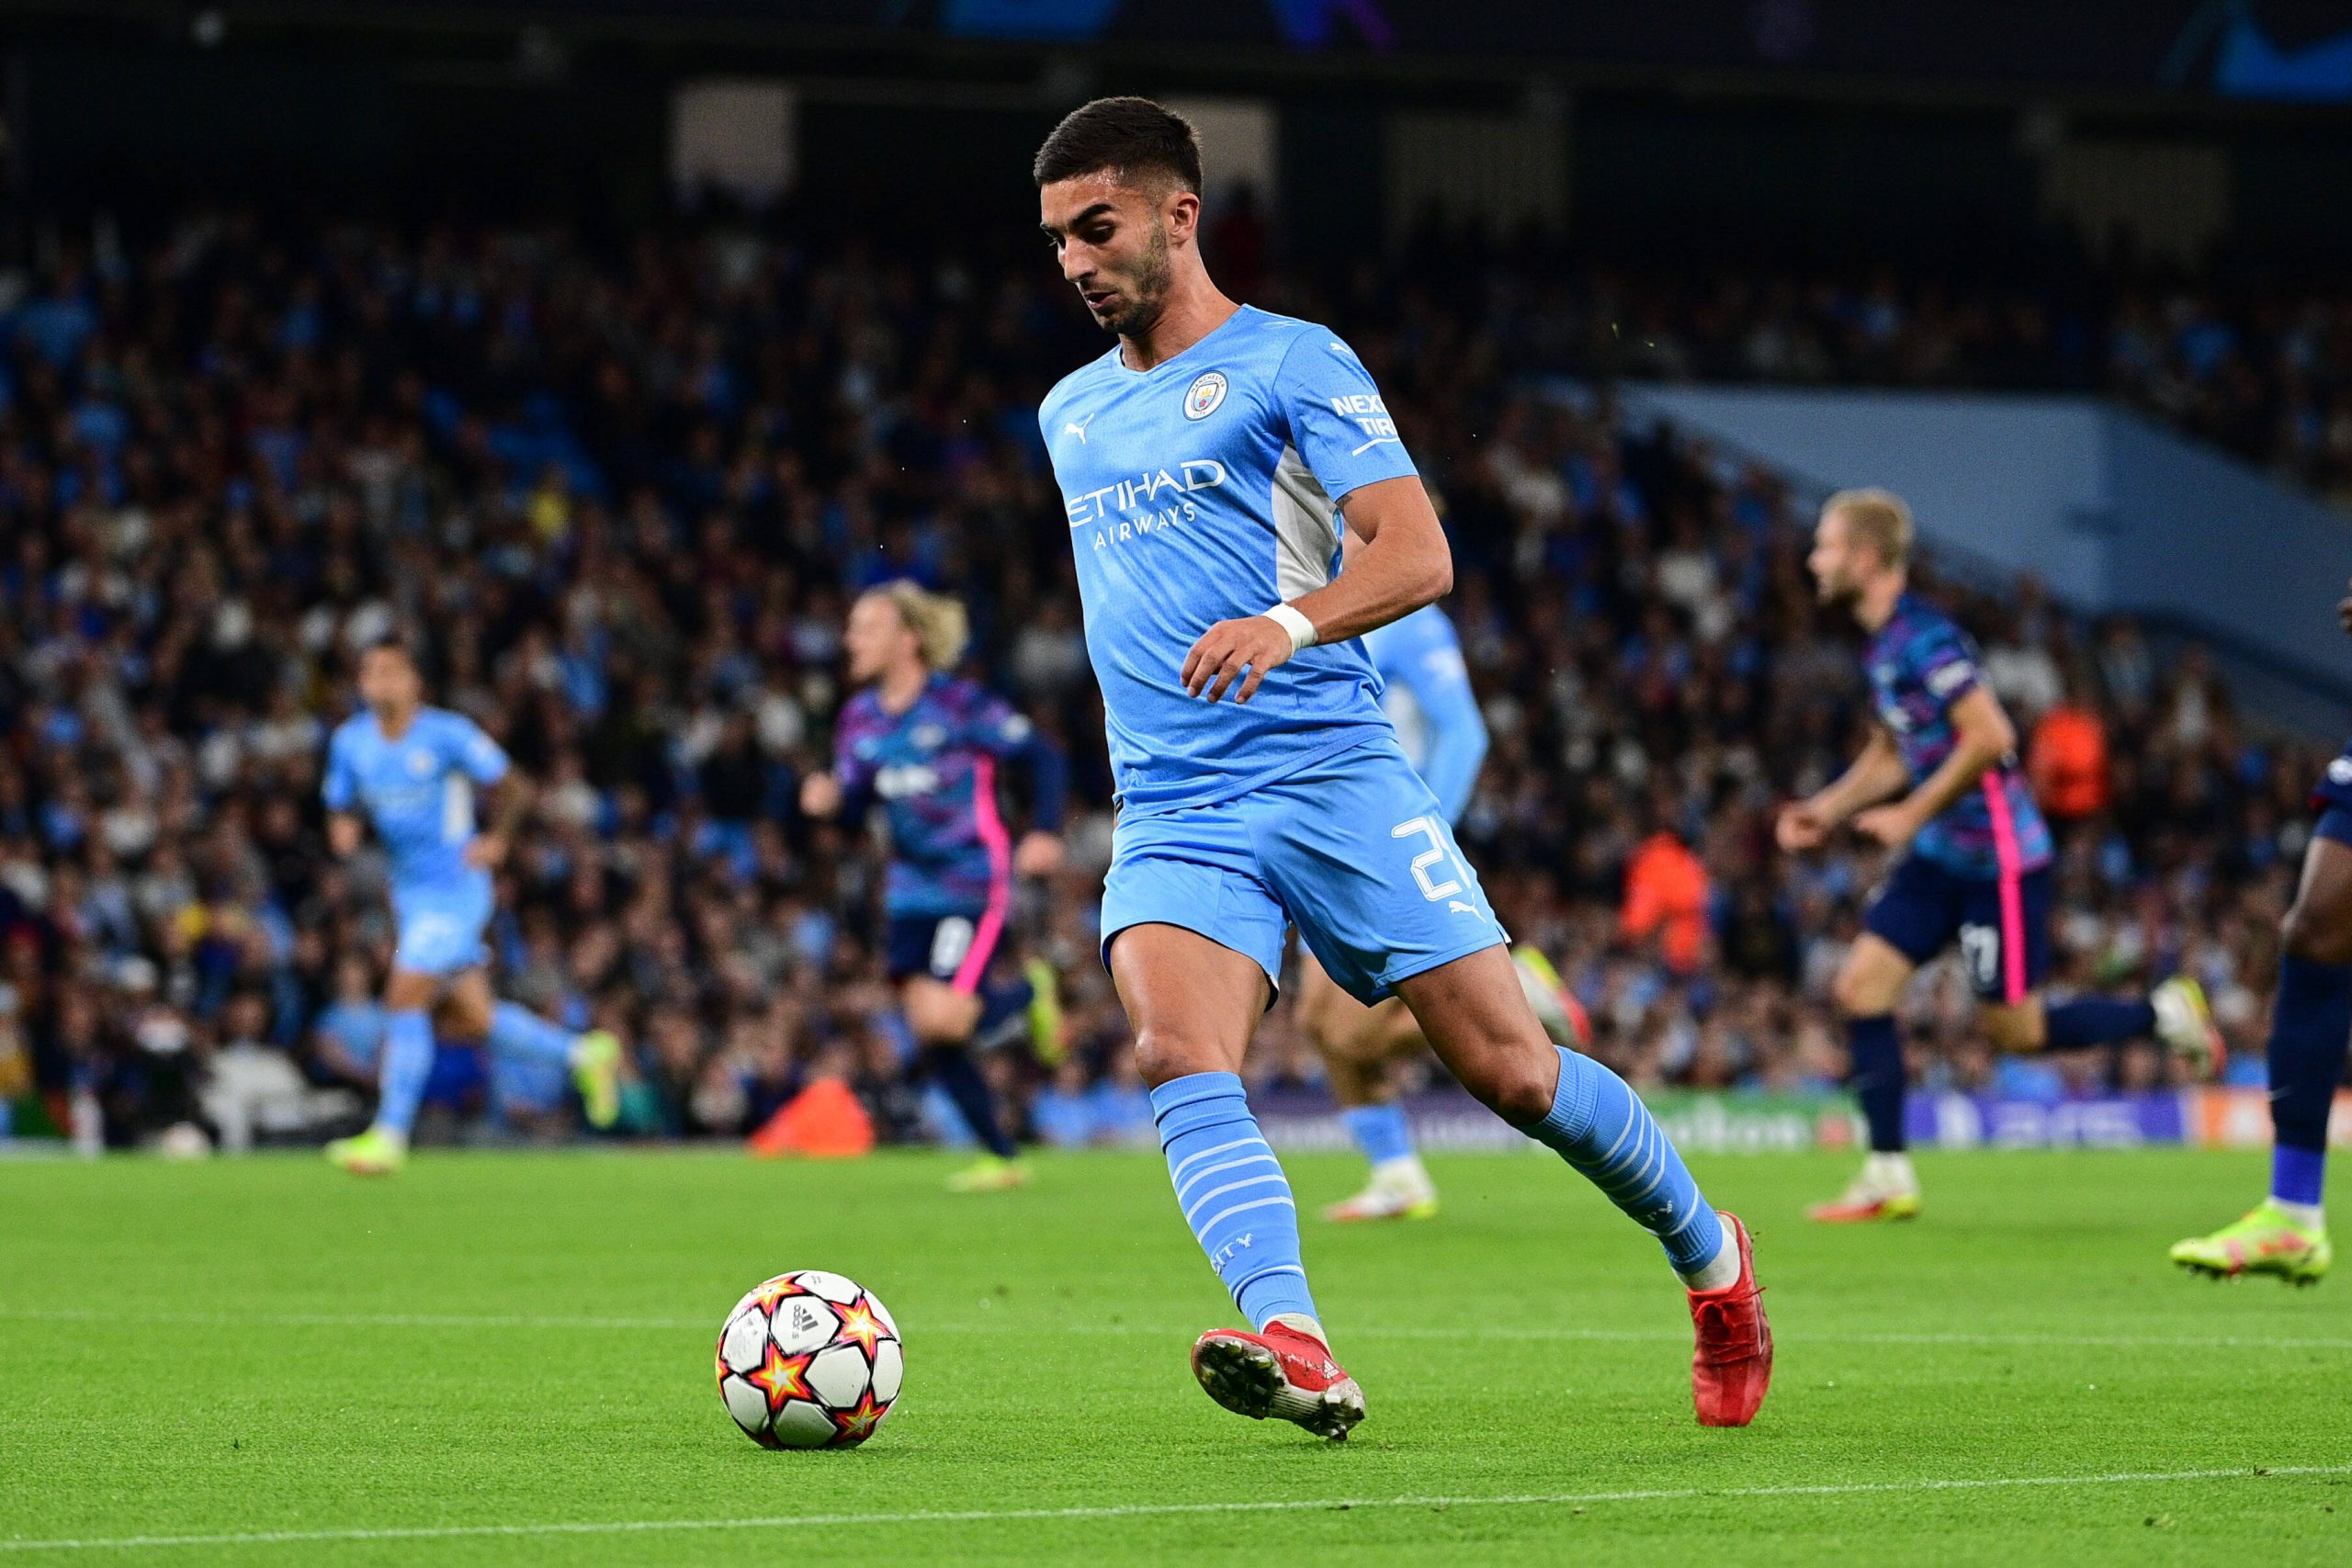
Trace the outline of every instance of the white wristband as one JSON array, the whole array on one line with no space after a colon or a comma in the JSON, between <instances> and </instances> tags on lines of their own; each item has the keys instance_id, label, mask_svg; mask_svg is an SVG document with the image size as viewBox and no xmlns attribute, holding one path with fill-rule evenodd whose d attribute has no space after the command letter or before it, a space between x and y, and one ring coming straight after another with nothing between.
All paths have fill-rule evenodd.
<instances>
[{"instance_id":1,"label":"white wristband","mask_svg":"<svg viewBox=\"0 0 2352 1568\"><path fill-rule=\"evenodd\" d=\"M1262 614L1287 632L1292 641L1292 654L1316 645L1318 639L1316 628L1307 616L1287 602L1278 604Z\"/></svg>"}]
</instances>

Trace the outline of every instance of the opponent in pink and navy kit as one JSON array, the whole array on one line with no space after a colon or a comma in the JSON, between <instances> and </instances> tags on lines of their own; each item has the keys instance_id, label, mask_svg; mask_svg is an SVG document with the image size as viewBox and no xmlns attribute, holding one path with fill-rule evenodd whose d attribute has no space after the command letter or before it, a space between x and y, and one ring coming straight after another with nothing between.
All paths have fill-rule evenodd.
<instances>
[{"instance_id":1,"label":"opponent in pink and navy kit","mask_svg":"<svg viewBox=\"0 0 2352 1568\"><path fill-rule=\"evenodd\" d=\"M885 895L888 970L893 980L925 973L968 993L977 989L1001 938L1012 896L1012 839L999 806L1000 765L1017 761L1030 770L1033 819L1040 831L1058 831L1066 798L1067 767L1061 752L1004 700L967 678L934 673L914 704L899 714L889 713L871 688L847 702L836 725L836 768L848 819L855 822L876 799L886 813L892 848Z\"/></svg>"},{"instance_id":2,"label":"opponent in pink and navy kit","mask_svg":"<svg viewBox=\"0 0 2352 1568\"><path fill-rule=\"evenodd\" d=\"M1864 925L1917 964L1924 964L1958 938L1973 988L1987 1000L2016 1004L2044 979L2050 964L2048 924L2052 840L2014 756L2002 761L1922 829L1868 910ZM1958 743L1951 707L1983 681L1974 643L1945 614L1915 594L1905 593L1864 656L1878 717L1889 731L1916 786L1940 767Z\"/></svg>"}]
</instances>

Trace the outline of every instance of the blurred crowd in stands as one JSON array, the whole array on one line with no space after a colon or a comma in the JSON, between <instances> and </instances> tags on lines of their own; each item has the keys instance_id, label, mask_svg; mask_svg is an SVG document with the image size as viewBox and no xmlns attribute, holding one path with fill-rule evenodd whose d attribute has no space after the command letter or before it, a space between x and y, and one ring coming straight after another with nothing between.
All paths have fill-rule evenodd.
<instances>
[{"instance_id":1,"label":"blurred crowd in stands","mask_svg":"<svg viewBox=\"0 0 2352 1568\"><path fill-rule=\"evenodd\" d=\"M908 1043L876 965L879 845L798 815L797 780L826 758L846 604L864 586L905 575L966 597L978 632L971 661L1072 752L1076 804L1067 870L1022 892L1014 951L1060 966L1069 1059L1049 1074L1016 1050L990 1057L1031 1134L1065 1145L1150 1135L1123 1019L1095 955L1094 911L1111 839L1107 773L1068 549L1033 411L1052 380L1104 346L1043 254L949 257L731 231L643 236L611 251L563 233L323 227L288 235L212 215L135 244L59 243L13 288L0 321L0 1100L17 1127L113 1143L310 1137L366 1114L391 932L379 858L327 856L317 793L325 734L349 707L355 650L390 631L420 649L434 700L481 721L540 787L533 821L503 869L493 941L500 990L563 1021L614 1028L634 1049L626 1124L639 1134L743 1134L814 1077L847 1078L892 1137L939 1134L938 1109L899 1081ZM1770 848L1770 808L1844 766L1867 720L1853 627L1817 609L1802 564L1809 511L1781 481L1660 429L1634 428L1567 378L1634 374L2105 385L2331 487L2352 478L2344 313L2282 304L2233 321L2202 304L2125 299L2105 318L1899 286L1670 288L1419 258L1313 281L1260 266L1232 279L1254 303L1329 321L1362 351L1440 502L1459 558L1453 614L1495 739L1462 835L1510 925L1553 954L1596 1019L1595 1050L1642 1085L1799 1091L1834 1087L1843 1057L1824 991L1880 866L1857 842L1791 863ZM2059 986L2080 991L2192 969L2238 1045L2258 1048L2277 928L2306 834L2305 789L2326 752L2248 728L2201 652L2054 604L2029 580L1991 594L1930 581L1979 637L2063 843ZM2041 1096L2159 1081L2154 1052L2004 1065L1985 1050L1956 976L1930 973L1910 1012L1922 1078ZM562 1136L573 1122L563 1083L450 1050L433 1090L446 1135ZM1312 1083L1314 1058L1277 1006L1249 1064L1260 1083Z\"/></svg>"},{"instance_id":2,"label":"blurred crowd in stands","mask_svg":"<svg viewBox=\"0 0 2352 1568\"><path fill-rule=\"evenodd\" d=\"M1537 307L1527 322L1584 373L1689 379L2086 391L2108 395L2346 506L2352 506L2352 294L2174 288L1965 288L1905 283L1883 272L1856 285L1801 278L1666 281L1589 273Z\"/></svg>"}]
</instances>

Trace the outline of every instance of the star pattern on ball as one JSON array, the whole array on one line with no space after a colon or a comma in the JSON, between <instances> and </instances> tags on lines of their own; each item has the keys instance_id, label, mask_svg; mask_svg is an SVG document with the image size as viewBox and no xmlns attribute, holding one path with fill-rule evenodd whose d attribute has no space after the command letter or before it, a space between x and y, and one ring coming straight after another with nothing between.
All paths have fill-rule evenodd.
<instances>
[{"instance_id":1,"label":"star pattern on ball","mask_svg":"<svg viewBox=\"0 0 2352 1568\"><path fill-rule=\"evenodd\" d=\"M878 1341L889 1336L874 1313L867 1298L862 1296L854 1305L839 1309L840 1325L836 1336L836 1342L854 1342L861 1346L870 1364L874 1358Z\"/></svg>"},{"instance_id":2,"label":"star pattern on ball","mask_svg":"<svg viewBox=\"0 0 2352 1568\"><path fill-rule=\"evenodd\" d=\"M862 1441L871 1434L887 1413L887 1407L876 1404L870 1389L861 1394L858 1405L851 1410L828 1412L836 1428L836 1441L853 1443Z\"/></svg>"},{"instance_id":3,"label":"star pattern on ball","mask_svg":"<svg viewBox=\"0 0 2352 1568\"><path fill-rule=\"evenodd\" d=\"M814 1399L806 1379L807 1370L813 1358L808 1355L786 1357L771 1342L766 1347L762 1366L741 1375L748 1382L763 1392L772 1416L790 1398Z\"/></svg>"},{"instance_id":4,"label":"star pattern on ball","mask_svg":"<svg viewBox=\"0 0 2352 1568\"><path fill-rule=\"evenodd\" d=\"M775 1308L780 1302L790 1297L810 1294L789 1277L781 1277L765 1282L753 1292L752 1300L763 1311L772 1315Z\"/></svg>"}]
</instances>

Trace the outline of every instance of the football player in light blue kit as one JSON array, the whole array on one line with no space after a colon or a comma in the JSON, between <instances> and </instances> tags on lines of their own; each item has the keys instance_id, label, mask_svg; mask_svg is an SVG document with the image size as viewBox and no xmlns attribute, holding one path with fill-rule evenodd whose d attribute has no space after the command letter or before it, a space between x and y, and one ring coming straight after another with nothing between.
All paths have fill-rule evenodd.
<instances>
[{"instance_id":1,"label":"football player in light blue kit","mask_svg":"<svg viewBox=\"0 0 2352 1568\"><path fill-rule=\"evenodd\" d=\"M1442 597L1453 575L1443 533L1375 385L1354 352L1322 327L1235 304L1211 283L1198 249L1201 168L1191 126L1148 99L1099 99L1067 117L1035 157L1043 224L1068 279L1117 344L1057 384L1039 415L1066 509L1120 807L1101 912L1103 953L1131 1021L1180 1211L1252 1329L1211 1331L1193 1349L1195 1377L1226 1408L1341 1438L1364 1414L1362 1391L1335 1362L1308 1289L1292 1190L1252 1116L1238 1072L1257 1021L1273 998L1290 923L1337 984L1366 1005L1400 995L1447 1067L1475 1096L1573 1164L1661 1242L1686 1286L1697 1336L1693 1402L1704 1424L1745 1425L1769 1383L1770 1348L1744 1228L1709 1206L1656 1122L1615 1074L1551 1043L1522 993L1502 931L1453 840L1444 809L1400 750L1361 636ZM1363 546L1340 574L1342 528Z\"/></svg>"},{"instance_id":2,"label":"football player in light blue kit","mask_svg":"<svg viewBox=\"0 0 2352 1568\"><path fill-rule=\"evenodd\" d=\"M360 657L362 709L333 733L322 789L333 852L345 858L360 846L363 815L385 847L398 936L387 992L377 1117L367 1132L329 1145L328 1158L356 1175L388 1175L401 1166L434 1063L435 1035L429 1010L440 999L447 1032L458 1039L486 1039L494 1052L567 1065L571 1069L591 1124L609 1127L617 1117L619 1043L605 1031L575 1036L514 1003L495 1001L488 981L483 932L494 908L492 871L502 860L527 807L527 793L497 743L463 715L424 705L421 676L407 649L390 640L369 647ZM475 786L495 792L497 809L491 832L476 832Z\"/></svg>"}]
</instances>

